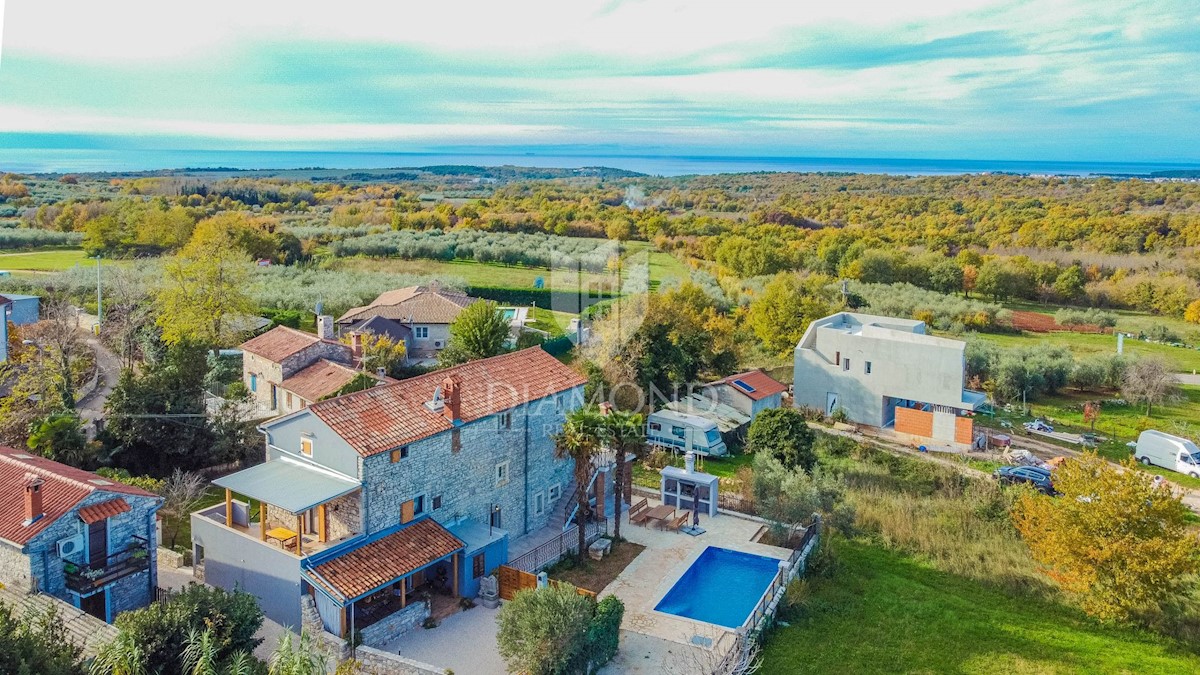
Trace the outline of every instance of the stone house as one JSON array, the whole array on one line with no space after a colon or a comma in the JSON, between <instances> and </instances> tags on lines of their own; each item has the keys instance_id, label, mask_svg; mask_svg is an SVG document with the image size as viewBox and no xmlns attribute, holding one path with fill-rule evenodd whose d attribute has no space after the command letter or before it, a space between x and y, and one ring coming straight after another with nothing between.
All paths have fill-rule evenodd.
<instances>
[{"instance_id":1,"label":"stone house","mask_svg":"<svg viewBox=\"0 0 1200 675\"><path fill-rule=\"evenodd\" d=\"M302 596L311 598L328 632L345 636L353 625L367 644L380 644L418 623L440 606L477 593L480 579L508 560L508 539L548 525L559 499L570 498L572 461L555 457L553 435L560 430L567 413L583 405L583 377L536 346L331 399L259 425L266 438L266 463L214 481L227 490L227 502L192 515L194 558L207 583L228 589L238 585L257 596L267 616L284 625L300 625ZM257 515L232 495L244 495L262 504Z\"/></svg>"},{"instance_id":2,"label":"stone house","mask_svg":"<svg viewBox=\"0 0 1200 675\"><path fill-rule=\"evenodd\" d=\"M830 416L842 411L853 422L889 429L916 439L931 439L960 445L973 443L972 413L986 402L986 394L965 389L965 342L928 335L922 321L842 312L812 322L794 351L793 405L815 408Z\"/></svg>"},{"instance_id":3,"label":"stone house","mask_svg":"<svg viewBox=\"0 0 1200 675\"><path fill-rule=\"evenodd\" d=\"M332 330L325 336L315 335L284 326L278 326L243 343L243 381L257 410L264 415L285 414L299 410L344 386L357 374L353 367L355 356L352 346L343 344L332 339Z\"/></svg>"},{"instance_id":4,"label":"stone house","mask_svg":"<svg viewBox=\"0 0 1200 675\"><path fill-rule=\"evenodd\" d=\"M448 344L450 325L464 308L478 300L460 291L434 286L413 286L384 292L368 305L347 310L337 321L341 333L363 329L385 334L407 336L406 345L410 358L418 361L434 358ZM376 319L367 328L362 327L371 319Z\"/></svg>"},{"instance_id":5,"label":"stone house","mask_svg":"<svg viewBox=\"0 0 1200 675\"><path fill-rule=\"evenodd\" d=\"M157 581L156 553L156 516L162 498L141 489L104 479L98 475L0 445L0 580L6 588L46 593L109 623L119 613L145 606L154 600Z\"/></svg>"}]
</instances>

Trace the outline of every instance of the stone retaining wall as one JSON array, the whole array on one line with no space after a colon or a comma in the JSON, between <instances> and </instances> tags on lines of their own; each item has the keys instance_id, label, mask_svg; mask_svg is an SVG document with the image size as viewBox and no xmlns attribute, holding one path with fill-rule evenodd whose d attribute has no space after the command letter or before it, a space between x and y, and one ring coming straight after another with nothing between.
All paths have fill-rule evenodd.
<instances>
[{"instance_id":1,"label":"stone retaining wall","mask_svg":"<svg viewBox=\"0 0 1200 675\"><path fill-rule=\"evenodd\" d=\"M178 569L184 566L184 554L159 546L156 551L157 563L160 568Z\"/></svg>"},{"instance_id":2,"label":"stone retaining wall","mask_svg":"<svg viewBox=\"0 0 1200 675\"><path fill-rule=\"evenodd\" d=\"M353 662L359 667L350 671L363 675L448 675L446 670L364 645L359 646L352 651L347 641L324 630L324 627L312 597L306 595L301 600L301 623L303 631L316 637L317 649L328 656L334 663ZM421 609L421 618L417 625L428 615L428 607L423 603L417 603L397 614L403 614L413 608Z\"/></svg>"},{"instance_id":3,"label":"stone retaining wall","mask_svg":"<svg viewBox=\"0 0 1200 675\"><path fill-rule=\"evenodd\" d=\"M371 647L383 645L419 626L430 616L430 606L424 602L415 602L410 605L377 622L359 630L362 640L362 644Z\"/></svg>"}]
</instances>

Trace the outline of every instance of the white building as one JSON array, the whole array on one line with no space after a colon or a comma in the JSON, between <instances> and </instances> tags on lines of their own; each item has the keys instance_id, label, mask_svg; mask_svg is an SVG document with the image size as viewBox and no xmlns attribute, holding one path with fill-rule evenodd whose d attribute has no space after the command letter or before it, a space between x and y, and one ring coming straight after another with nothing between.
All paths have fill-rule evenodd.
<instances>
[{"instance_id":1,"label":"white building","mask_svg":"<svg viewBox=\"0 0 1200 675\"><path fill-rule=\"evenodd\" d=\"M965 342L927 335L923 321L842 312L812 322L794 351L794 405L817 408L830 415L841 409L852 422L895 430L899 433L961 444L971 444L974 426L969 415L987 400L985 394L964 389Z\"/></svg>"}]
</instances>

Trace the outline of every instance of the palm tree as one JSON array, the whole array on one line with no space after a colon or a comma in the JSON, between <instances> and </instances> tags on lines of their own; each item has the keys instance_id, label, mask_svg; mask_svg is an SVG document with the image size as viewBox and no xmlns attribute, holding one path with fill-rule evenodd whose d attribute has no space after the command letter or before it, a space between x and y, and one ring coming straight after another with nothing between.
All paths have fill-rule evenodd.
<instances>
[{"instance_id":1,"label":"palm tree","mask_svg":"<svg viewBox=\"0 0 1200 675\"><path fill-rule=\"evenodd\" d=\"M276 650L270 657L268 671L268 675L325 675L328 670L328 663L326 658L315 650L311 636L307 632L302 630L298 643L293 645L292 634L286 631L281 638Z\"/></svg>"},{"instance_id":2,"label":"palm tree","mask_svg":"<svg viewBox=\"0 0 1200 675\"><path fill-rule=\"evenodd\" d=\"M118 634L117 638L103 646L99 651L93 661L89 670L90 675L146 675L145 660L144 652L128 633L123 631Z\"/></svg>"},{"instance_id":3,"label":"palm tree","mask_svg":"<svg viewBox=\"0 0 1200 675\"><path fill-rule=\"evenodd\" d=\"M186 675L250 675L254 671L251 657L246 652L237 652L230 657L227 666L222 669L219 662L219 649L214 637L212 628L208 628L203 631L193 629L189 631L185 648L181 656L181 664Z\"/></svg>"},{"instance_id":4,"label":"palm tree","mask_svg":"<svg viewBox=\"0 0 1200 675\"><path fill-rule=\"evenodd\" d=\"M620 539L621 512L624 498L623 494L625 478L625 456L631 452L636 457L640 456L645 445L643 416L637 413L614 410L605 417L605 438L615 453L614 486L613 491L616 508L616 516L614 524L614 538Z\"/></svg>"},{"instance_id":5,"label":"palm tree","mask_svg":"<svg viewBox=\"0 0 1200 675\"><path fill-rule=\"evenodd\" d=\"M594 406L586 406L567 414L566 420L560 433L554 436L556 456L560 458L571 458L574 462L574 473L577 501L576 523L578 532L578 558L581 563L585 554L586 536L584 525L590 513L590 504L587 490L592 473L592 459L601 451L604 423L603 418Z\"/></svg>"}]
</instances>

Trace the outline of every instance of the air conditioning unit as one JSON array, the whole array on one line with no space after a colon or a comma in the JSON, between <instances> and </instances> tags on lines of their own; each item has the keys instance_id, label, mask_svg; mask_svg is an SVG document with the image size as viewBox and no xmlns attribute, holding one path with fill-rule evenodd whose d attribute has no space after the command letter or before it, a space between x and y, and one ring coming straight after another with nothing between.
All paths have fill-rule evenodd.
<instances>
[{"instance_id":1,"label":"air conditioning unit","mask_svg":"<svg viewBox=\"0 0 1200 675\"><path fill-rule=\"evenodd\" d=\"M439 349L443 347L443 342L441 341L435 341L434 344L435 348L439 348Z\"/></svg>"},{"instance_id":2,"label":"air conditioning unit","mask_svg":"<svg viewBox=\"0 0 1200 675\"><path fill-rule=\"evenodd\" d=\"M83 538L80 534L72 537L62 539L57 542L57 549L59 557L68 557L83 551Z\"/></svg>"}]
</instances>

